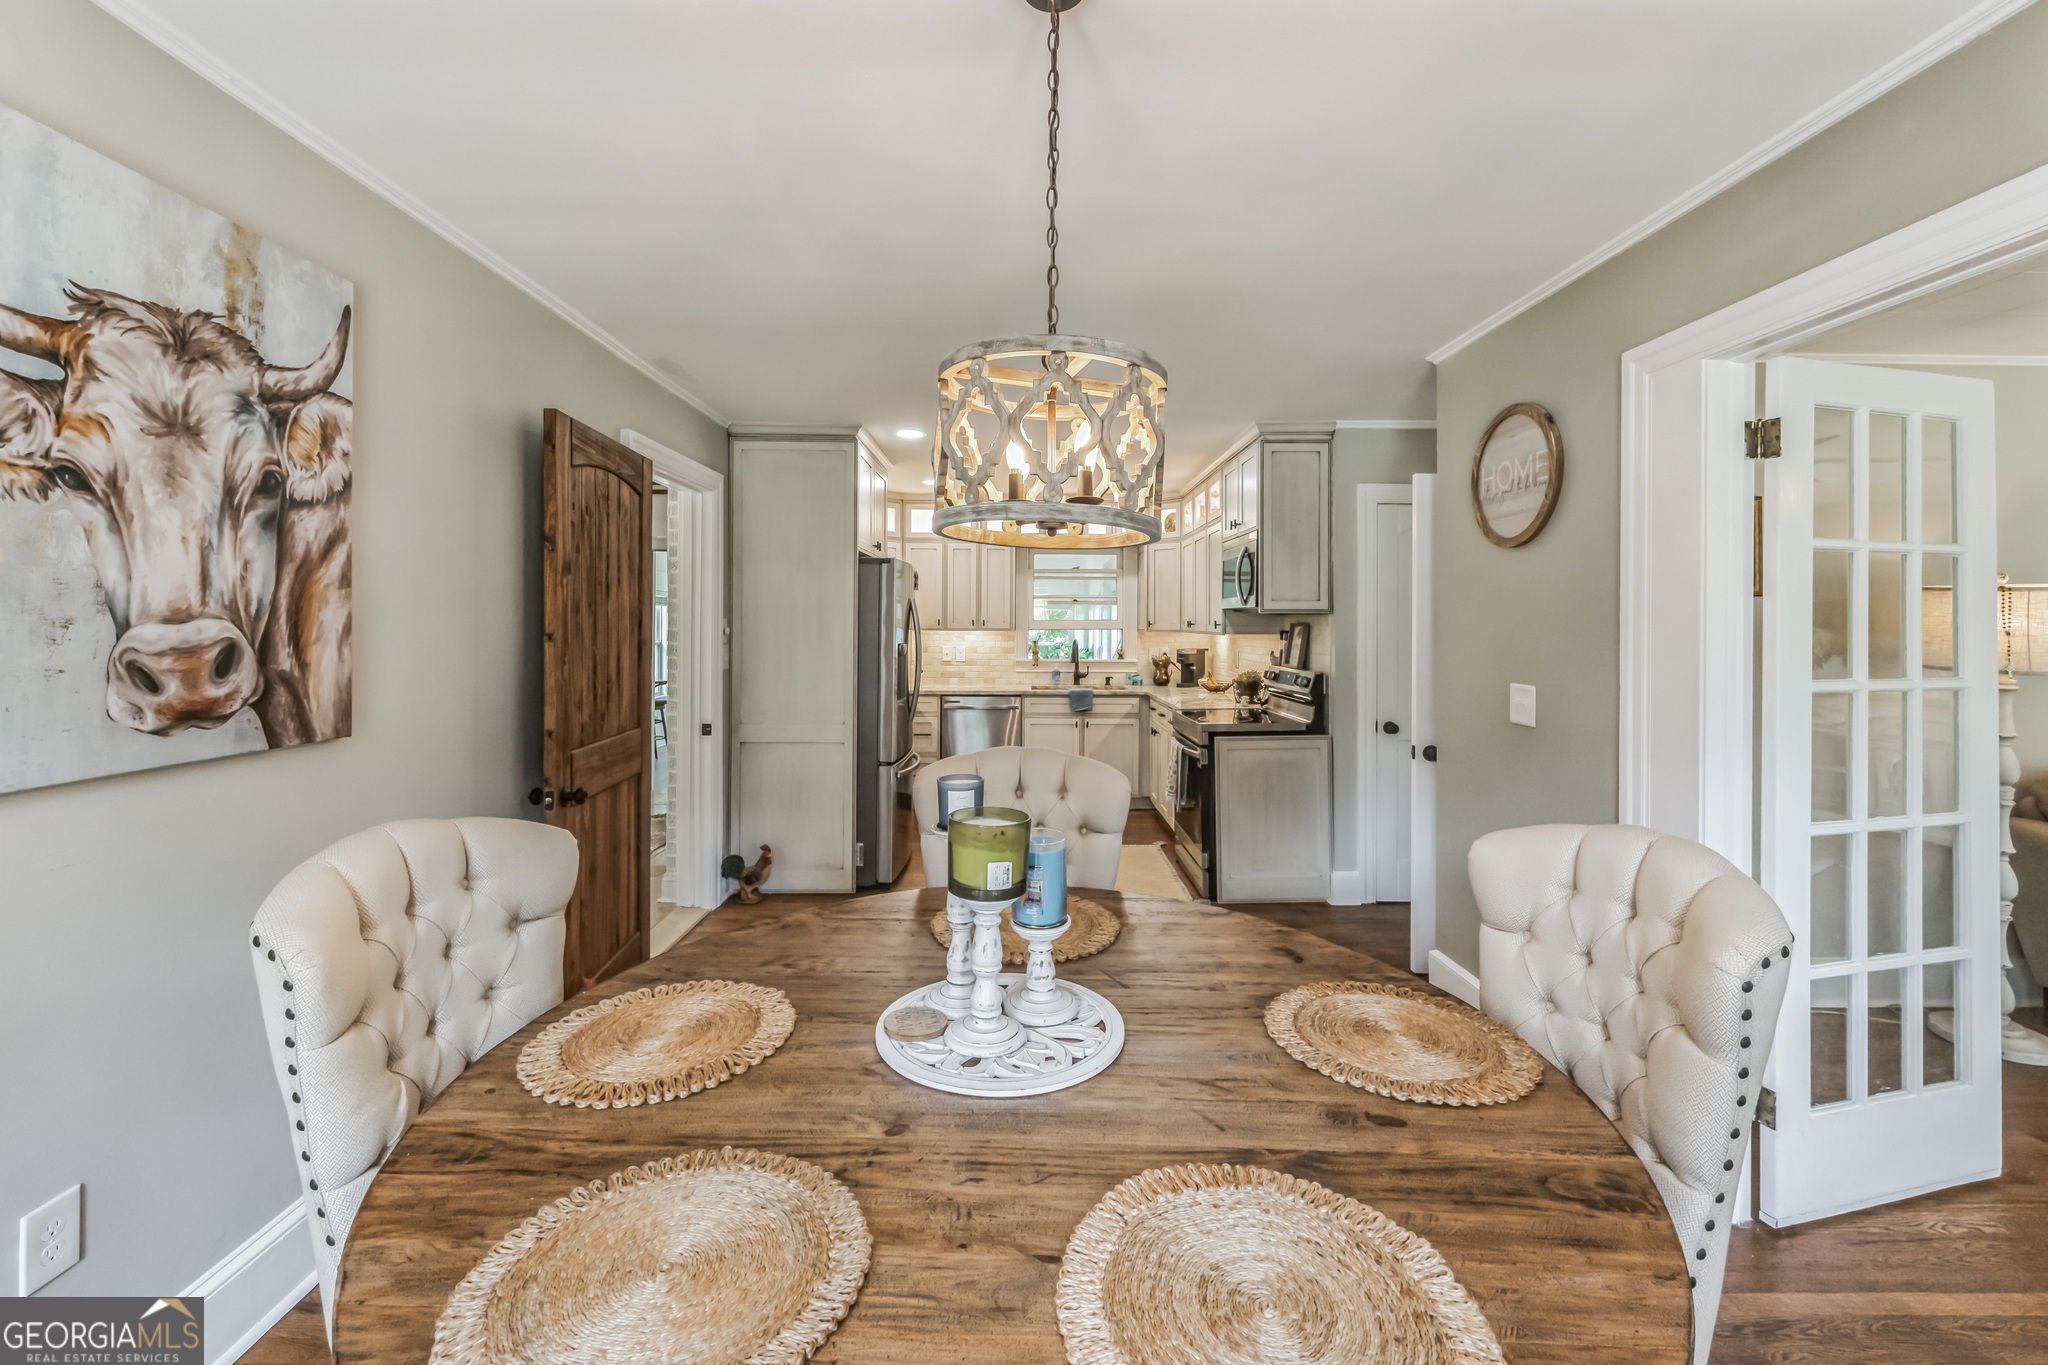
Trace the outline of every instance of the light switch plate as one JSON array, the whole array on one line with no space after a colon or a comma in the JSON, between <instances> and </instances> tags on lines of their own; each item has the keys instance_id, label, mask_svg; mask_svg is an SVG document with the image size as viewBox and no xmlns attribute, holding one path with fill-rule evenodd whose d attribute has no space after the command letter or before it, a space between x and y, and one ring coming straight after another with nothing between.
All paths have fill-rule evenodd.
<instances>
[{"instance_id":1,"label":"light switch plate","mask_svg":"<svg viewBox=\"0 0 2048 1365\"><path fill-rule=\"evenodd\" d=\"M35 1292L78 1263L81 1253L82 1185L74 1186L20 1220L20 1295L24 1297Z\"/></svg>"},{"instance_id":2,"label":"light switch plate","mask_svg":"<svg viewBox=\"0 0 2048 1365\"><path fill-rule=\"evenodd\" d=\"M1536 689L1533 685L1510 683L1509 688L1509 720L1513 724L1534 728L1536 724Z\"/></svg>"}]
</instances>

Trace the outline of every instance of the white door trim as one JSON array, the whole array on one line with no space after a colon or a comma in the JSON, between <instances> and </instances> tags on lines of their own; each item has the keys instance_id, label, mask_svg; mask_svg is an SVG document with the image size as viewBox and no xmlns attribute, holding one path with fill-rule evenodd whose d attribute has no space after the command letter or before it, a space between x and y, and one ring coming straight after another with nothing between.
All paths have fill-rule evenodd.
<instances>
[{"instance_id":1,"label":"white door trim","mask_svg":"<svg viewBox=\"0 0 2048 1365\"><path fill-rule=\"evenodd\" d=\"M1359 601L1355 673L1358 683L1356 808L1359 813L1358 856L1365 903L1408 900L1409 888L1384 886L1378 854L1381 825L1391 814L1380 809L1380 795L1387 746L1379 742L1379 726L1384 710L1379 693L1375 654L1385 590L1377 572L1379 537L1376 509L1387 504L1412 509L1412 489L1408 483L1360 484L1357 489L1358 561L1356 567ZM1411 697L1410 734L1404 737L1413 744L1413 702ZM1403 763L1399 774L1407 787L1408 766Z\"/></svg>"},{"instance_id":2,"label":"white door trim","mask_svg":"<svg viewBox=\"0 0 2048 1365\"><path fill-rule=\"evenodd\" d=\"M1621 819L1696 839L1751 868L1751 476L1741 449L1741 421L1754 413L1754 378L1747 364L1833 327L2048 248L2048 166L2027 173L1627 352L1622 356L1619 807Z\"/></svg>"},{"instance_id":3,"label":"white door trim","mask_svg":"<svg viewBox=\"0 0 2048 1365\"><path fill-rule=\"evenodd\" d=\"M677 557L671 540L671 612L687 611L687 627L678 634L687 644L688 657L670 660L671 700L678 680L687 682L692 705L687 715L669 714L669 770L673 886L663 883L678 905L715 909L733 889L719 872L726 832L725 569L725 476L631 429L620 432L621 442L649 459L659 480L670 488L672 526L679 527L692 552L686 561Z\"/></svg>"},{"instance_id":4,"label":"white door trim","mask_svg":"<svg viewBox=\"0 0 2048 1365\"><path fill-rule=\"evenodd\" d=\"M1435 950L1437 915L1436 762L1420 756L1435 745L1437 736L1434 701L1434 623L1433 544L1435 473L1412 475L1411 484L1413 522L1411 592L1411 718L1416 759L1411 762L1410 971L1429 974L1435 984L1438 960L1456 967ZM1444 988L1478 1008L1477 978L1457 967L1473 984L1469 995L1450 985Z\"/></svg>"}]
</instances>

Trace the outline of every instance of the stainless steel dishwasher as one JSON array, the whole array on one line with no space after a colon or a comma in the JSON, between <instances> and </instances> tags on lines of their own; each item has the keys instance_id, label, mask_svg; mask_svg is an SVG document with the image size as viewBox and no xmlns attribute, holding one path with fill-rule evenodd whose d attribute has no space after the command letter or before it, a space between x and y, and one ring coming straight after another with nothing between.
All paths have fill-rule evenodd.
<instances>
[{"instance_id":1,"label":"stainless steel dishwasher","mask_svg":"<svg viewBox=\"0 0 2048 1365\"><path fill-rule=\"evenodd\" d=\"M1021 744L1021 697L1017 695L976 696L942 695L940 725L941 756L946 757L972 753L992 748Z\"/></svg>"}]
</instances>

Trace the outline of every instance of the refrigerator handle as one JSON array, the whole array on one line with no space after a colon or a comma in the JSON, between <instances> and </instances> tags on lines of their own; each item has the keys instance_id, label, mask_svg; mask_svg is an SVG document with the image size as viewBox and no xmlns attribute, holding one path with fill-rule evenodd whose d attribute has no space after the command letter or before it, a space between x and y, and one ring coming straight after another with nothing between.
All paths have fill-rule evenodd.
<instances>
[{"instance_id":1,"label":"refrigerator handle","mask_svg":"<svg viewBox=\"0 0 2048 1365\"><path fill-rule=\"evenodd\" d=\"M913 719L921 698L922 658L921 624L913 595L908 602L910 647L914 657L914 668L909 709Z\"/></svg>"}]
</instances>

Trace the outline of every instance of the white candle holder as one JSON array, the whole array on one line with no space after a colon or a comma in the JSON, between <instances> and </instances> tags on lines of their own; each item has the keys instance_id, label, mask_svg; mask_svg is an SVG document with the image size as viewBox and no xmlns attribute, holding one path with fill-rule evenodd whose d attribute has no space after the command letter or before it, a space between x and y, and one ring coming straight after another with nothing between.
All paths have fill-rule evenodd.
<instances>
[{"instance_id":1,"label":"white candle holder","mask_svg":"<svg viewBox=\"0 0 2048 1365\"><path fill-rule=\"evenodd\" d=\"M1075 983L1056 981L1050 946L1069 926L1014 926L1032 948L1025 976L1002 975L1001 921L1009 902L980 904L949 896L947 910L953 936L948 955L948 980L912 990L885 1009L875 1028L875 1048L889 1067L917 1084L957 1094L996 1098L1022 1098L1067 1088L1100 1073L1118 1057L1125 1039L1121 1014L1101 995ZM883 1023L896 1009L924 1005L947 1013L951 1021L943 1035L929 1039L891 1039Z\"/></svg>"},{"instance_id":2,"label":"white candle holder","mask_svg":"<svg viewBox=\"0 0 2048 1365\"><path fill-rule=\"evenodd\" d=\"M968 1013L953 1019L943 1038L948 1047L961 1056L987 1058L1006 1056L1025 1045L1025 1027L1004 1011L1004 992L1000 983L1002 964L1001 922L1004 910L1014 902L971 902L974 931L970 957L972 976Z\"/></svg>"},{"instance_id":3,"label":"white candle holder","mask_svg":"<svg viewBox=\"0 0 2048 1365\"><path fill-rule=\"evenodd\" d=\"M1008 988L1006 1010L1011 1017L1028 1028L1047 1028L1070 1023L1080 1013L1080 1001L1064 984L1057 981L1051 945L1068 930L1071 920L1065 920L1050 926L1032 926L1016 922L1013 913L1012 928L1030 946L1025 977Z\"/></svg>"},{"instance_id":4,"label":"white candle holder","mask_svg":"<svg viewBox=\"0 0 2048 1365\"><path fill-rule=\"evenodd\" d=\"M961 1020L971 1012L972 991L975 978L971 958L971 937L974 920L974 904L948 892L946 903L946 914L951 933L947 956L947 980L927 989L925 1003L942 1012L951 1020Z\"/></svg>"}]
</instances>

